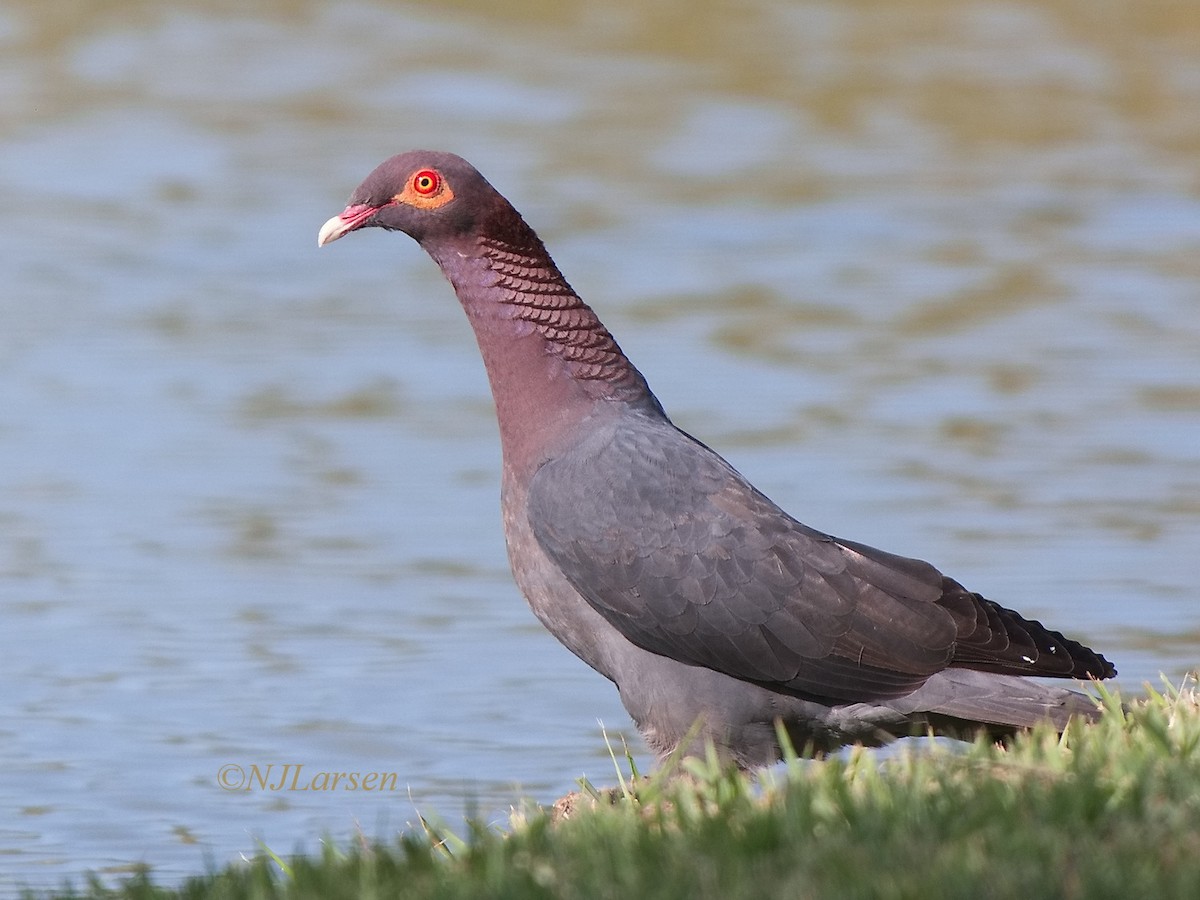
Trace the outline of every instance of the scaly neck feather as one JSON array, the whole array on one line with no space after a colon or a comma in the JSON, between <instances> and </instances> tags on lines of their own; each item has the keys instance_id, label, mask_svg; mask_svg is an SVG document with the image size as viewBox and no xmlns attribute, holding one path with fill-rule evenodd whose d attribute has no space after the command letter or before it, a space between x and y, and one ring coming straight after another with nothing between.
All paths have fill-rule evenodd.
<instances>
[{"instance_id":1,"label":"scaly neck feather","mask_svg":"<svg viewBox=\"0 0 1200 900\"><path fill-rule=\"evenodd\" d=\"M493 390L506 462L511 465L535 464L551 443L582 418L612 404L656 415L665 415L646 382L593 311L576 294L558 270L537 235L518 217L502 236L473 236L427 248L452 285L473 327Z\"/></svg>"}]
</instances>

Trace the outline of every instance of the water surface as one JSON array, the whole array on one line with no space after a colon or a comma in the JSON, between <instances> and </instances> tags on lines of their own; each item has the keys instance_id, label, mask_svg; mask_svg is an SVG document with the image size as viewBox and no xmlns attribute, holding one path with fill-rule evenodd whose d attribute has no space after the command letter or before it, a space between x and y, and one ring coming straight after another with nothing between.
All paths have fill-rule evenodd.
<instances>
[{"instance_id":1,"label":"water surface","mask_svg":"<svg viewBox=\"0 0 1200 900\"><path fill-rule=\"evenodd\" d=\"M486 382L466 321L431 263L402 236L368 232L317 253L315 232L377 161L415 145L455 150L475 162L540 231L575 287L594 304L680 424L714 446L791 512L818 528L932 561L971 587L1090 642L1117 662L1127 691L1164 673L1177 681L1200 659L1200 380L1200 58L1200 13L1185 4L1145 3L1128 16L1080 2L754 3L700 13L689 4L408 4L274 2L251 14L224 3L13 3L0 10L0 197L9 220L0 267L0 876L0 891L148 863L167 881L258 850L314 849L321 835L387 837L427 812L453 820L472 809L497 822L521 798L552 801L582 776L611 781L599 721L647 760L612 689L540 630L510 581L498 521L498 450ZM221 789L222 766L396 773L396 791Z\"/></svg>"}]
</instances>

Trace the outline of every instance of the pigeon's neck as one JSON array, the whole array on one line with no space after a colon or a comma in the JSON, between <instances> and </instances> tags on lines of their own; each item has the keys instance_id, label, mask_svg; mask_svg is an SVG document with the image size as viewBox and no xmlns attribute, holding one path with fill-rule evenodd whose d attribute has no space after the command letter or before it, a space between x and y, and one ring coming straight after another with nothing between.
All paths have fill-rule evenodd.
<instances>
[{"instance_id":1,"label":"pigeon's neck","mask_svg":"<svg viewBox=\"0 0 1200 900\"><path fill-rule=\"evenodd\" d=\"M578 297L560 273L537 236L521 220L505 237L475 236L443 246L427 248L453 286L475 332L493 391L505 457L510 464L537 464L556 438L570 433L571 426L601 407L633 407L660 415L662 411L640 372L633 366L591 308Z\"/></svg>"}]
</instances>

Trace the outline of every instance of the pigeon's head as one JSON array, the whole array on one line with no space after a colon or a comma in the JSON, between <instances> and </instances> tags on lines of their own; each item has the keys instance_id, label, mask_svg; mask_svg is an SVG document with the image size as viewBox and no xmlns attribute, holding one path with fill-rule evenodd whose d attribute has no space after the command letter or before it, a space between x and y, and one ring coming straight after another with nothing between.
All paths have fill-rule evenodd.
<instances>
[{"instance_id":1,"label":"pigeon's head","mask_svg":"<svg viewBox=\"0 0 1200 900\"><path fill-rule=\"evenodd\" d=\"M345 210L327 221L319 230L318 245L322 246L358 229L372 227L402 231L421 243L487 231L489 223L512 215L510 206L470 163L451 153L417 150L394 156L378 166L352 194Z\"/></svg>"}]
</instances>

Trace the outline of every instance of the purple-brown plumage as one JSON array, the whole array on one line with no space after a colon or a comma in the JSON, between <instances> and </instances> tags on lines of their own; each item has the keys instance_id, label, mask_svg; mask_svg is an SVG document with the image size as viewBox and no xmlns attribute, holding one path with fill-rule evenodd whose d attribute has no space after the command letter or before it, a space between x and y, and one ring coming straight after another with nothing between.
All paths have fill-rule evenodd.
<instances>
[{"instance_id":1,"label":"purple-brown plumage","mask_svg":"<svg viewBox=\"0 0 1200 900\"><path fill-rule=\"evenodd\" d=\"M319 245L366 226L404 231L419 242L449 279L474 329L495 399L503 452L502 510L512 572L537 617L571 651L615 683L628 710L653 750L666 755L691 733L698 751L708 742L743 767L778 758L776 723L783 724L795 745L824 749L854 741L876 743L917 730L959 733L983 727L1000 734L1048 720L1061 729L1070 715L1095 716L1095 703L1083 694L1030 681L1026 676L1108 678L1116 673L1110 662L1088 648L969 591L930 565L817 532L790 517L705 445L676 428L604 325L567 283L535 234L511 205L467 162L451 154L417 150L385 161L355 190L345 211L321 227Z\"/></svg>"}]
</instances>

